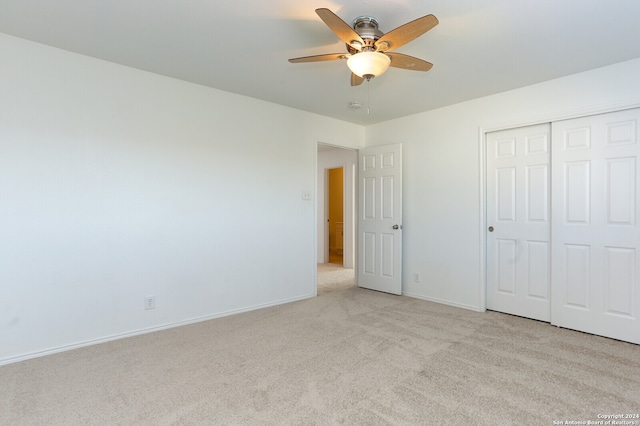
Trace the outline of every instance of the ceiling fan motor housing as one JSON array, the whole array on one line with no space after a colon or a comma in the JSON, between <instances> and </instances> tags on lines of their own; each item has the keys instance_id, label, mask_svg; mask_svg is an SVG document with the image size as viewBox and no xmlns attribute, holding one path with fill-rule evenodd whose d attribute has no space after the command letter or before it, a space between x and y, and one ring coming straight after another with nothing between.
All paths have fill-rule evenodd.
<instances>
[{"instance_id":1,"label":"ceiling fan motor housing","mask_svg":"<svg viewBox=\"0 0 640 426\"><path fill-rule=\"evenodd\" d=\"M361 49L357 49L348 44L347 45L348 52L352 54L362 51L376 51L374 44L383 34L378 28L378 23L375 18L368 16L359 16L353 22L353 27L356 33L361 37L365 44Z\"/></svg>"}]
</instances>

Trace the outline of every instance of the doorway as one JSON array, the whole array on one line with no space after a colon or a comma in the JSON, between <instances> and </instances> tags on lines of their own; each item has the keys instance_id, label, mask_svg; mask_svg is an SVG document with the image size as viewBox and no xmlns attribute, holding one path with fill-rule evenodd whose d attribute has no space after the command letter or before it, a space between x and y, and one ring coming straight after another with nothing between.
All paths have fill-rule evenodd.
<instances>
[{"instance_id":1,"label":"doorway","mask_svg":"<svg viewBox=\"0 0 640 426\"><path fill-rule=\"evenodd\" d=\"M358 159L357 150L318 143L317 148L317 239L317 294L325 294L325 287L333 289L338 282L344 283L346 287L355 285L356 227L356 167Z\"/></svg>"},{"instance_id":2,"label":"doorway","mask_svg":"<svg viewBox=\"0 0 640 426\"><path fill-rule=\"evenodd\" d=\"M330 263L329 257L330 249L335 253L342 251L342 266L351 269L355 268L355 248L356 244L355 229L356 190L355 186L356 167L358 156L356 150L321 144L318 144L317 151L317 257L317 263ZM339 192L329 190L329 178L330 170L342 169L342 239L342 247L336 247L333 238L330 242L330 231L335 233L333 223L330 228L329 206L327 201L329 192Z\"/></svg>"}]
</instances>

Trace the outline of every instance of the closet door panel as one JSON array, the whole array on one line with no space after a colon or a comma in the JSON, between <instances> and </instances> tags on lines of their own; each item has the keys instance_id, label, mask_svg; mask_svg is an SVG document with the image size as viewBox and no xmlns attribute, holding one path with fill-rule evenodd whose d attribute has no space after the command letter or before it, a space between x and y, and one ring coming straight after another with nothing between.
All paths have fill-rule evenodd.
<instances>
[{"instance_id":1,"label":"closet door panel","mask_svg":"<svg viewBox=\"0 0 640 426\"><path fill-rule=\"evenodd\" d=\"M556 122L552 123L552 152L551 191L552 195L551 232L552 237L551 322L556 325L640 344L640 283L637 272L640 259L640 230L638 226L638 180L637 165L640 146L637 139L640 110L636 109Z\"/></svg>"},{"instance_id":2,"label":"closet door panel","mask_svg":"<svg viewBox=\"0 0 640 426\"><path fill-rule=\"evenodd\" d=\"M494 310L544 321L550 321L550 240L549 173L550 125L545 124L495 132L487 133L487 228L486 232L487 250L487 308Z\"/></svg>"}]
</instances>

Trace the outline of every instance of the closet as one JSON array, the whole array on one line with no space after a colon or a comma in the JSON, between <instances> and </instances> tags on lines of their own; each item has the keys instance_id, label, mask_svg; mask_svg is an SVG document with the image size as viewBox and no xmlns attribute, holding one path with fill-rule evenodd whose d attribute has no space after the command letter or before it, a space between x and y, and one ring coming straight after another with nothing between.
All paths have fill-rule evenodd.
<instances>
[{"instance_id":1,"label":"closet","mask_svg":"<svg viewBox=\"0 0 640 426\"><path fill-rule=\"evenodd\" d=\"M555 325L636 343L640 343L640 283L637 271L640 264L640 230L638 226L639 201L637 164L640 147L637 138L640 108L494 132L486 133L486 204L487 308L548 322Z\"/></svg>"}]
</instances>

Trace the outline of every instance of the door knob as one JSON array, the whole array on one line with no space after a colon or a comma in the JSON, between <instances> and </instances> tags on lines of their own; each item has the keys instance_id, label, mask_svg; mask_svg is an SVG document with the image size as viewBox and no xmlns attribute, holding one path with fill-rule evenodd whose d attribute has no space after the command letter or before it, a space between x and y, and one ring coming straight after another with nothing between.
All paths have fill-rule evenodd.
<instances>
[{"instance_id":1,"label":"door knob","mask_svg":"<svg viewBox=\"0 0 640 426\"><path fill-rule=\"evenodd\" d=\"M489 232L493 232L494 231L494 227L493 226L489 226L488 230Z\"/></svg>"},{"instance_id":2,"label":"door knob","mask_svg":"<svg viewBox=\"0 0 640 426\"><path fill-rule=\"evenodd\" d=\"M392 228L395 230L400 229L400 226L396 224L395 226L394 224Z\"/></svg>"}]
</instances>

